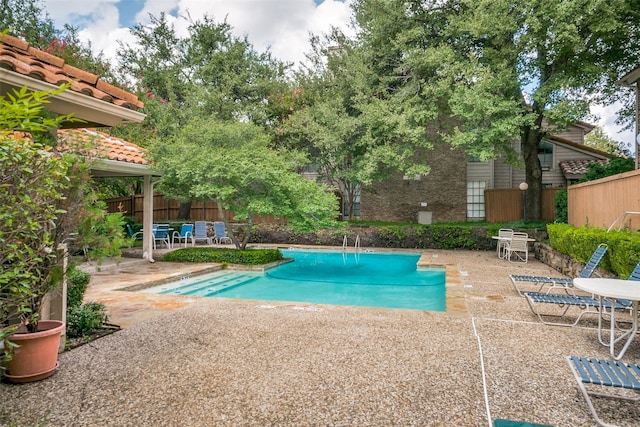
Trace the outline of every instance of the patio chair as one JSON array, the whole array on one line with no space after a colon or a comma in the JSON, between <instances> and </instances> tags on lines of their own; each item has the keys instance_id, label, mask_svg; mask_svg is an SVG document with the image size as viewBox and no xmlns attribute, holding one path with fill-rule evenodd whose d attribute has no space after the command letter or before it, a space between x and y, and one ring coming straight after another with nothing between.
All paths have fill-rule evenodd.
<instances>
[{"instance_id":1,"label":"patio chair","mask_svg":"<svg viewBox=\"0 0 640 427\"><path fill-rule=\"evenodd\" d=\"M512 237L513 233L513 229L500 229L498 233L497 246L496 251L497 249L497 254L498 258L505 258L505 249L508 244L508 240Z\"/></svg>"},{"instance_id":2,"label":"patio chair","mask_svg":"<svg viewBox=\"0 0 640 427\"><path fill-rule=\"evenodd\" d=\"M520 289L519 284L526 283L538 286L537 292L540 292L545 286L549 286L548 293L554 288L561 288L567 292L568 288L572 286L573 282L573 278L559 277L538 276L530 275L519 275L513 274L509 276L514 287L520 296L523 296L523 291ZM588 278L592 276L605 254L609 246L603 243L596 248L588 262L580 273L578 277L584 278Z\"/></svg>"},{"instance_id":3,"label":"patio chair","mask_svg":"<svg viewBox=\"0 0 640 427\"><path fill-rule=\"evenodd\" d=\"M504 258L511 262L519 262L528 263L528 234L519 232L513 232L510 240L507 241L504 250Z\"/></svg>"},{"instance_id":4,"label":"patio chair","mask_svg":"<svg viewBox=\"0 0 640 427\"><path fill-rule=\"evenodd\" d=\"M180 242L184 239L184 246L186 249L189 238L190 239L193 247L195 243L193 234L194 224L182 224L180 231L174 231L172 234L172 245L175 245L176 241Z\"/></svg>"},{"instance_id":5,"label":"patio chair","mask_svg":"<svg viewBox=\"0 0 640 427\"><path fill-rule=\"evenodd\" d=\"M605 397L613 399L620 399L635 402L640 401L640 395L637 394L640 390L640 364L617 361L589 358L574 356L567 356L566 358L570 368L593 416L599 425L607 427L616 427L612 424L606 423L599 417L592 401L591 396ZM635 396L625 395L621 393L611 393L606 391L613 389L624 389L636 392Z\"/></svg>"},{"instance_id":6,"label":"patio chair","mask_svg":"<svg viewBox=\"0 0 640 427\"><path fill-rule=\"evenodd\" d=\"M612 308L612 301L606 298L603 299L601 304L600 299L594 296L565 294L546 293L536 292L525 292L524 295L533 313L536 314L540 321L545 324L557 326L575 326L585 314L598 314L601 310L610 311ZM577 307L582 310L573 323L564 322L550 321L552 319L556 319L563 318L572 307ZM632 301L623 299L616 299L615 310L632 310ZM628 280L640 281L640 261L629 276ZM558 306L554 312L545 311L541 312L542 304L552 304Z\"/></svg>"},{"instance_id":7,"label":"patio chair","mask_svg":"<svg viewBox=\"0 0 640 427\"><path fill-rule=\"evenodd\" d=\"M162 242L167 248L171 249L170 234L170 226L167 224L154 224L152 228L154 249L156 249L157 242Z\"/></svg>"},{"instance_id":8,"label":"patio chair","mask_svg":"<svg viewBox=\"0 0 640 427\"><path fill-rule=\"evenodd\" d=\"M193 239L194 243L202 240L206 241L207 245L211 245L212 241L210 237L208 237L208 229L206 221L196 221L195 223Z\"/></svg>"},{"instance_id":9,"label":"patio chair","mask_svg":"<svg viewBox=\"0 0 640 427\"><path fill-rule=\"evenodd\" d=\"M130 238L134 239L135 240L142 240L143 238L143 233L142 231L134 232L132 227L130 224L126 224L126 228Z\"/></svg>"},{"instance_id":10,"label":"patio chair","mask_svg":"<svg viewBox=\"0 0 640 427\"><path fill-rule=\"evenodd\" d=\"M228 237L226 229L224 222L218 221L213 223L214 233L213 239L214 243L218 243L220 244L224 242L233 243L232 238Z\"/></svg>"}]
</instances>

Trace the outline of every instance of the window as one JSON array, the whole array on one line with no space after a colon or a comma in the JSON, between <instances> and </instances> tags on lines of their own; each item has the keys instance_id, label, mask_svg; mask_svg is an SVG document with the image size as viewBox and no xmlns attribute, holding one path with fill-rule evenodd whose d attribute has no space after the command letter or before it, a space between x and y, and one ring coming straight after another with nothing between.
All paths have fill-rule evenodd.
<instances>
[{"instance_id":1,"label":"window","mask_svg":"<svg viewBox=\"0 0 640 427\"><path fill-rule=\"evenodd\" d=\"M478 181L476 182L467 182L467 218L470 220L483 220L485 217L485 200L484 193L486 186L486 182L482 181Z\"/></svg>"},{"instance_id":2,"label":"window","mask_svg":"<svg viewBox=\"0 0 640 427\"><path fill-rule=\"evenodd\" d=\"M545 141L541 141L538 147L537 151L541 166L543 170L550 170L553 165L553 144Z\"/></svg>"}]
</instances>

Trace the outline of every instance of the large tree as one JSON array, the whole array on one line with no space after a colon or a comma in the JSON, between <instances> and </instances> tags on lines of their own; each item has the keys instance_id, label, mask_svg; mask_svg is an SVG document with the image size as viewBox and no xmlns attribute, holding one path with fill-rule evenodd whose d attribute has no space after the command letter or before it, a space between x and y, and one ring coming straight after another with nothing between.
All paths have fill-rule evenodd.
<instances>
[{"instance_id":1,"label":"large tree","mask_svg":"<svg viewBox=\"0 0 640 427\"><path fill-rule=\"evenodd\" d=\"M592 103L611 103L630 94L615 83L640 57L640 11L632 1L587 0L554 2L538 0L511 1L503 0L453 0L420 2L356 0L354 9L359 31L357 39L365 52L369 52L369 65L378 73L382 99L396 98L416 107L411 112L422 112L412 122L424 126L438 117L450 116L454 126L441 132L443 140L480 158L489 159L505 153L515 162L522 162L529 185L526 210L531 219L541 219L542 170L538 156L538 146L544 137L588 115ZM522 149L513 149L513 143L518 140Z\"/></svg>"},{"instance_id":2,"label":"large tree","mask_svg":"<svg viewBox=\"0 0 640 427\"><path fill-rule=\"evenodd\" d=\"M244 249L248 243L256 215L286 218L293 227L299 229L313 229L321 225L328 225L338 212L335 197L325 188L299 175L296 171L299 159L295 154L269 148L269 138L262 128L247 122L210 120L206 118L193 118L176 136L171 144L157 143L151 151L156 167L164 172L162 187L165 194L182 200L187 199L214 200L237 248ZM245 221L246 227L243 239L239 240L222 213L222 209L234 211L236 220Z\"/></svg>"},{"instance_id":3,"label":"large tree","mask_svg":"<svg viewBox=\"0 0 640 427\"><path fill-rule=\"evenodd\" d=\"M317 168L320 177L340 192L349 219L353 219L355 199L360 188L387 179L396 171L412 176L429 173L429 167L418 154L421 149L428 150L432 146L425 137L425 130L412 125L406 120L412 116L406 112L412 106L379 98L379 86L375 82L377 78L365 61L366 57L357 45L336 31L323 40L317 37L312 38L311 67L297 74L297 87L292 96L283 96L269 101L270 112L280 112L275 121L275 139L278 144L305 151Z\"/></svg>"},{"instance_id":4,"label":"large tree","mask_svg":"<svg viewBox=\"0 0 640 427\"><path fill-rule=\"evenodd\" d=\"M165 14L156 17L152 15L150 25L138 25L131 29L137 43L121 45L118 54L121 64L120 73L126 78L133 81L144 100L147 119L141 128L129 126L118 131L120 136L127 137L145 146L157 139L166 143L177 143L181 130L195 119L204 126L215 126L217 122L244 121L264 123L264 101L275 86L285 85L286 65L274 59L269 52L261 53L255 51L247 39L233 36L232 29L226 22L218 23L208 16L196 21L191 20L187 35L180 36ZM188 218L191 199L183 196L178 217Z\"/></svg>"}]
</instances>

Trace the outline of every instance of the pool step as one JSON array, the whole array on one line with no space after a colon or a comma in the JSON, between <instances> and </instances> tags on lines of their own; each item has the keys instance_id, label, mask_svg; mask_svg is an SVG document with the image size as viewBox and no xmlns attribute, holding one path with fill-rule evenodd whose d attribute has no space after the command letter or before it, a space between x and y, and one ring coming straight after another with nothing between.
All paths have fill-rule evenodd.
<instances>
[{"instance_id":1,"label":"pool step","mask_svg":"<svg viewBox=\"0 0 640 427\"><path fill-rule=\"evenodd\" d=\"M181 286L162 289L158 292L164 294L177 295L200 296L212 295L230 287L247 283L258 278L260 276L249 274L245 274L234 272L229 272L218 275L214 277L209 276L208 278L199 280L197 278L189 279ZM196 280L189 284L190 280Z\"/></svg>"},{"instance_id":2,"label":"pool step","mask_svg":"<svg viewBox=\"0 0 640 427\"><path fill-rule=\"evenodd\" d=\"M230 279L229 279L222 283L214 284L209 283L209 286L204 287L197 291L189 294L191 296L212 296L232 287L243 285L251 282L256 280L261 276L253 275L241 275Z\"/></svg>"}]
</instances>

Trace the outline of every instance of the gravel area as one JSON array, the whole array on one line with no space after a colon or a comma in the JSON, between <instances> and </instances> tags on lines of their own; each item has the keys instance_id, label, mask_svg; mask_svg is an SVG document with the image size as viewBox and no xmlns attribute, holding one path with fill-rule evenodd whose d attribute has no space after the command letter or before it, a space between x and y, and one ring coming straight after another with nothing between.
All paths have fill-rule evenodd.
<instances>
[{"instance_id":1,"label":"gravel area","mask_svg":"<svg viewBox=\"0 0 640 427\"><path fill-rule=\"evenodd\" d=\"M518 296L507 277L510 273L559 275L534 259L524 266L496 259L494 252L432 251L447 268L448 292L463 294L465 310L449 310L445 313L351 307L192 298L193 302L151 317L92 343L61 354L59 372L44 381L22 385L0 384L0 422L5 425L88 426L490 426L491 419L502 418L559 426L596 426L564 358L567 354L608 358L608 350L597 342L597 331L591 327L564 328L539 325L523 298ZM597 404L603 418L621 426L640 426L640 405L601 399ZM623 360L640 360L640 339L630 347Z\"/></svg>"}]
</instances>

